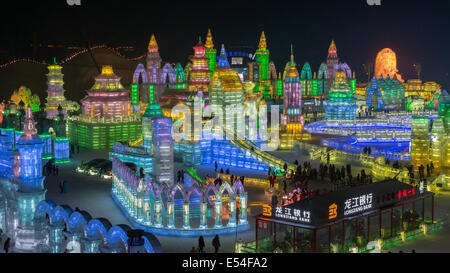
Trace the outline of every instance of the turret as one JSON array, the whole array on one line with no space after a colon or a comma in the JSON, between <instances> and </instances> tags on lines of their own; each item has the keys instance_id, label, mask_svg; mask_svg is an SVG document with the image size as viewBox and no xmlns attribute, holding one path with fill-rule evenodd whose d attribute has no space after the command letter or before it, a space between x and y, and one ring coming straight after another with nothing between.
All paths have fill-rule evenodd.
<instances>
[{"instance_id":1,"label":"turret","mask_svg":"<svg viewBox=\"0 0 450 273\"><path fill-rule=\"evenodd\" d=\"M227 55L224 44L222 44L222 46L219 59L218 65L217 67L221 69L225 69L223 68L229 69L230 67L230 65L227 58Z\"/></svg>"},{"instance_id":2,"label":"turret","mask_svg":"<svg viewBox=\"0 0 450 273\"><path fill-rule=\"evenodd\" d=\"M217 66L217 56L216 58L217 53L216 48L215 50L214 45L211 31L209 28L205 44L206 52L206 56L209 60L208 63L209 69L211 72L211 78Z\"/></svg>"}]
</instances>

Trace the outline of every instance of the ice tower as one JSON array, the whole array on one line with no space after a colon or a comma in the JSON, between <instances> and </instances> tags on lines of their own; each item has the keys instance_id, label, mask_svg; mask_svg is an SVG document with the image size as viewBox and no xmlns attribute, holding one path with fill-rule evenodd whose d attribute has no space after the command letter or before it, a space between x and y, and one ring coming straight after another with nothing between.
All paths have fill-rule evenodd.
<instances>
[{"instance_id":1,"label":"ice tower","mask_svg":"<svg viewBox=\"0 0 450 273\"><path fill-rule=\"evenodd\" d=\"M209 60L208 63L209 69L211 72L210 76L211 78L213 74L216 69L217 65L217 58L216 60L217 51L214 47L213 39L212 36L211 31L209 28L208 31L206 42L205 44L206 52L206 56Z\"/></svg>"},{"instance_id":2,"label":"ice tower","mask_svg":"<svg viewBox=\"0 0 450 273\"><path fill-rule=\"evenodd\" d=\"M171 187L174 183L174 159L172 131L172 118L167 118L157 118L152 120L153 134L153 144L154 172L156 179L156 183L164 183Z\"/></svg>"},{"instance_id":3,"label":"ice tower","mask_svg":"<svg viewBox=\"0 0 450 273\"><path fill-rule=\"evenodd\" d=\"M64 83L63 79L63 75L61 72L62 66L57 65L54 59L54 64L49 66L48 65L49 74L47 74L47 86L48 84L47 95L48 93L46 108L47 118L50 119L56 118L58 114L58 106L63 105L66 100L64 96L65 91L63 87Z\"/></svg>"},{"instance_id":4,"label":"ice tower","mask_svg":"<svg viewBox=\"0 0 450 273\"><path fill-rule=\"evenodd\" d=\"M417 171L421 164L425 167L425 166L430 163L431 156L430 149L430 143L429 124L430 120L429 117L421 117L413 116L412 119L411 144L411 161L413 165Z\"/></svg>"},{"instance_id":5,"label":"ice tower","mask_svg":"<svg viewBox=\"0 0 450 273\"><path fill-rule=\"evenodd\" d=\"M286 75L284 85L284 103L282 119L282 125L286 127L286 132L294 134L302 132L302 127L304 122L304 118L302 114L302 85L300 81L300 76L298 72L294 58L293 49L291 44L291 58L288 69Z\"/></svg>"},{"instance_id":6,"label":"ice tower","mask_svg":"<svg viewBox=\"0 0 450 273\"><path fill-rule=\"evenodd\" d=\"M237 71L231 69L227 59L227 57L224 45L222 45L221 52L217 69L214 73L210 85L210 105L213 112L216 109L221 108L223 115L226 120L226 127L232 130L233 124L235 129L237 123L235 119L236 112L231 113L240 107L243 112L244 98L244 88ZM243 115L238 114L238 118Z\"/></svg>"},{"instance_id":7,"label":"ice tower","mask_svg":"<svg viewBox=\"0 0 450 273\"><path fill-rule=\"evenodd\" d=\"M324 104L326 119L331 120L352 120L356 119L356 111L358 107L356 104L354 96L345 71L341 69L336 71L334 80L329 92L329 98Z\"/></svg>"},{"instance_id":8,"label":"ice tower","mask_svg":"<svg viewBox=\"0 0 450 273\"><path fill-rule=\"evenodd\" d=\"M45 199L45 192L43 184L44 178L42 174L42 155L44 143L37 133L31 107L27 107L24 125L24 133L20 138L16 146L19 153L19 159L14 168L15 175L18 181L17 203L18 213L18 225L16 229L15 240L15 250L19 252L25 252L32 251L36 248L38 243L35 239L35 230L33 220L38 203Z\"/></svg>"},{"instance_id":9,"label":"ice tower","mask_svg":"<svg viewBox=\"0 0 450 273\"><path fill-rule=\"evenodd\" d=\"M197 92L201 90L204 94L208 92L208 87L210 80L210 74L211 72L209 68L208 61L210 61L206 56L206 49L200 39L198 43L194 48L195 55L191 59L193 65L192 70L190 74L190 79L189 90Z\"/></svg>"},{"instance_id":10,"label":"ice tower","mask_svg":"<svg viewBox=\"0 0 450 273\"><path fill-rule=\"evenodd\" d=\"M333 81L333 74L334 66L339 63L339 59L337 53L337 48L335 43L333 39L332 41L328 51L328 56L326 61L328 69L328 75L329 83L330 87Z\"/></svg>"},{"instance_id":11,"label":"ice tower","mask_svg":"<svg viewBox=\"0 0 450 273\"><path fill-rule=\"evenodd\" d=\"M159 84L160 73L161 69L161 64L162 60L159 53L159 47L156 40L155 35L152 35L148 47L148 52L146 62L147 60L147 72L150 83L155 84Z\"/></svg>"}]
</instances>

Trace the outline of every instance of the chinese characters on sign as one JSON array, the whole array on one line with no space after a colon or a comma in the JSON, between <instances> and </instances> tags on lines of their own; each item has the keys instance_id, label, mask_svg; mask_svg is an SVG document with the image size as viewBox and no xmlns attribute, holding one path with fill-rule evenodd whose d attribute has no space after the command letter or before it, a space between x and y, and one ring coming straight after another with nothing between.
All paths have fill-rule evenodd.
<instances>
[{"instance_id":1,"label":"chinese characters on sign","mask_svg":"<svg viewBox=\"0 0 450 273\"><path fill-rule=\"evenodd\" d=\"M294 209L285 207L276 207L275 216L277 218L294 221L299 222L303 222L310 223L311 219L311 215L310 211L303 211L298 209Z\"/></svg>"},{"instance_id":2,"label":"chinese characters on sign","mask_svg":"<svg viewBox=\"0 0 450 273\"><path fill-rule=\"evenodd\" d=\"M371 193L369 194L364 195L357 197L348 199L345 201L344 214L345 216L365 211L372 208L373 204L373 194Z\"/></svg>"}]
</instances>

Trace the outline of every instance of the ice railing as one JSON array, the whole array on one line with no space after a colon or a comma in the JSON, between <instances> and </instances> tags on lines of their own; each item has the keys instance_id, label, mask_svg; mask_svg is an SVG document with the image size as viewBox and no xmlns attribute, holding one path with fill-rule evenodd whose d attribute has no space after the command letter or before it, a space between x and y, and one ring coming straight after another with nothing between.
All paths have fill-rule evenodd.
<instances>
[{"instance_id":1,"label":"ice railing","mask_svg":"<svg viewBox=\"0 0 450 273\"><path fill-rule=\"evenodd\" d=\"M74 116L67 118L71 121L81 122L84 123L101 124L105 124L126 123L132 123L141 122L141 118L140 115L135 114L137 115L132 115L128 117L123 117L117 118L111 117L113 118L107 118L103 117L99 118L94 118L81 115L77 116Z\"/></svg>"}]
</instances>

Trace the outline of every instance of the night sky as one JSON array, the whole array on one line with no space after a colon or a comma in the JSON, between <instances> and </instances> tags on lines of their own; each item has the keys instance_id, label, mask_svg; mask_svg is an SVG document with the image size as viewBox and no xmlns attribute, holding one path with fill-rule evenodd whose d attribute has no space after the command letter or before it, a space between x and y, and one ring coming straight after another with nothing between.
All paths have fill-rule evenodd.
<instances>
[{"instance_id":1,"label":"night sky","mask_svg":"<svg viewBox=\"0 0 450 273\"><path fill-rule=\"evenodd\" d=\"M16 56L32 56L31 44L33 32L37 32L39 42L67 43L106 44L110 46L129 45L136 47L134 57L144 54L151 34L155 32L163 61L187 63L200 34L204 40L208 28L212 29L215 44L218 51L222 42L227 46L249 46L256 47L262 30L266 31L271 57L280 71L289 59L290 43L294 44L296 62L301 66L306 61L310 62L313 70L317 71L320 62L325 60L331 39L335 39L340 59L348 63L357 73L358 81L364 81L368 78L363 72L362 63L374 63L377 52L383 48L390 47L397 53L399 70L405 79L414 77L413 63L422 64L422 80L427 81L436 81L446 88L450 86L449 74L450 70L450 0L381 0L381 6L369 6L365 0L348 0L244 1L224 0L220 1L193 1L81 0L82 7L69 7L65 0L48 1L12 1L12 6L2 8L0 19L0 49L7 49Z\"/></svg>"}]
</instances>

